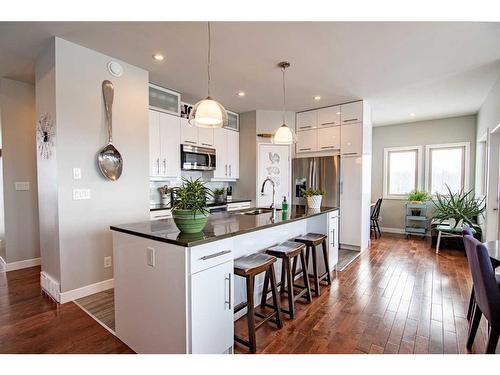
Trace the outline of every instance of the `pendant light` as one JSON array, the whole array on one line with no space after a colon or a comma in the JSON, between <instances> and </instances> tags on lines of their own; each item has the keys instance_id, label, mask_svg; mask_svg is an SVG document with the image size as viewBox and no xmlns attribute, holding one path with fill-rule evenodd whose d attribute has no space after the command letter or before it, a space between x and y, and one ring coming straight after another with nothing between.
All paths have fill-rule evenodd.
<instances>
[{"instance_id":1,"label":"pendant light","mask_svg":"<svg viewBox=\"0 0 500 375\"><path fill-rule=\"evenodd\" d=\"M283 124L278 129L275 133L273 137L273 144L292 144L296 142L296 137L294 131L290 127L286 125L286 112L285 108L286 104L286 99L285 76L285 70L290 67L290 62L283 61L278 64L282 71L283 83Z\"/></svg>"},{"instance_id":2,"label":"pendant light","mask_svg":"<svg viewBox=\"0 0 500 375\"><path fill-rule=\"evenodd\" d=\"M208 22L208 59L207 63L208 93L207 97L196 103L190 113L188 121L191 126L206 128L221 128L228 125L228 116L224 107L210 96L210 88L211 78L210 74L211 54L211 33L210 22Z\"/></svg>"}]
</instances>

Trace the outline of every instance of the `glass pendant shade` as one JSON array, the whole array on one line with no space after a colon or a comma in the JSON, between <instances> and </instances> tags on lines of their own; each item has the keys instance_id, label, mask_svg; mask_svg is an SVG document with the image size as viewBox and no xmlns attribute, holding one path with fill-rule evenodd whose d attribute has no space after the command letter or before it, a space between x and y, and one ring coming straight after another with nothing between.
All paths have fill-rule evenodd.
<instances>
[{"instance_id":1,"label":"glass pendant shade","mask_svg":"<svg viewBox=\"0 0 500 375\"><path fill-rule=\"evenodd\" d=\"M188 121L191 126L206 128L220 128L224 127L228 125L228 116L226 111L224 107L218 102L209 97L206 98L196 103L190 113Z\"/></svg>"},{"instance_id":2,"label":"glass pendant shade","mask_svg":"<svg viewBox=\"0 0 500 375\"><path fill-rule=\"evenodd\" d=\"M294 131L285 124L283 124L275 133L273 139L273 143L276 144L283 144L288 145L292 144L296 142L296 137Z\"/></svg>"}]
</instances>

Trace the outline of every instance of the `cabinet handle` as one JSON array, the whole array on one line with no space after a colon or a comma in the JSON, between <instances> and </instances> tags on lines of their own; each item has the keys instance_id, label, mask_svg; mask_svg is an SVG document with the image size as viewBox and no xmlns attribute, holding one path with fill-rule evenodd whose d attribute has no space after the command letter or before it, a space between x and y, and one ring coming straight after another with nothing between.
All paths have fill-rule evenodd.
<instances>
[{"instance_id":1,"label":"cabinet handle","mask_svg":"<svg viewBox=\"0 0 500 375\"><path fill-rule=\"evenodd\" d=\"M303 151L311 150L311 148L301 148L298 150Z\"/></svg>"},{"instance_id":2,"label":"cabinet handle","mask_svg":"<svg viewBox=\"0 0 500 375\"><path fill-rule=\"evenodd\" d=\"M229 165L229 176L232 176L232 167L231 169L232 165Z\"/></svg>"},{"instance_id":3,"label":"cabinet handle","mask_svg":"<svg viewBox=\"0 0 500 375\"><path fill-rule=\"evenodd\" d=\"M164 157L163 162L164 175L165 174L167 173L167 167L166 160Z\"/></svg>"},{"instance_id":4,"label":"cabinet handle","mask_svg":"<svg viewBox=\"0 0 500 375\"><path fill-rule=\"evenodd\" d=\"M343 153L343 155L355 155L358 153L354 152L351 152L347 153Z\"/></svg>"},{"instance_id":5,"label":"cabinet handle","mask_svg":"<svg viewBox=\"0 0 500 375\"><path fill-rule=\"evenodd\" d=\"M196 144L197 144L197 142L186 140L185 139L185 143Z\"/></svg>"},{"instance_id":6,"label":"cabinet handle","mask_svg":"<svg viewBox=\"0 0 500 375\"><path fill-rule=\"evenodd\" d=\"M203 260L207 260L224 255L231 253L231 250L227 250L223 251L216 253L204 256L199 259Z\"/></svg>"},{"instance_id":7,"label":"cabinet handle","mask_svg":"<svg viewBox=\"0 0 500 375\"><path fill-rule=\"evenodd\" d=\"M170 215L164 215L162 216L154 216L153 219L168 219L173 217Z\"/></svg>"},{"instance_id":8,"label":"cabinet handle","mask_svg":"<svg viewBox=\"0 0 500 375\"><path fill-rule=\"evenodd\" d=\"M228 166L229 165L225 164L225 176L229 175L228 174Z\"/></svg>"},{"instance_id":9,"label":"cabinet handle","mask_svg":"<svg viewBox=\"0 0 500 375\"><path fill-rule=\"evenodd\" d=\"M337 123L334 121L332 122L327 122L320 124L323 125L333 125Z\"/></svg>"},{"instance_id":10,"label":"cabinet handle","mask_svg":"<svg viewBox=\"0 0 500 375\"><path fill-rule=\"evenodd\" d=\"M351 119L343 120L343 122L349 122L358 121L358 119L356 118Z\"/></svg>"},{"instance_id":11,"label":"cabinet handle","mask_svg":"<svg viewBox=\"0 0 500 375\"><path fill-rule=\"evenodd\" d=\"M305 129L310 128L313 126L300 126L299 129Z\"/></svg>"},{"instance_id":12,"label":"cabinet handle","mask_svg":"<svg viewBox=\"0 0 500 375\"><path fill-rule=\"evenodd\" d=\"M332 149L335 147L333 146L321 146L322 149Z\"/></svg>"},{"instance_id":13,"label":"cabinet handle","mask_svg":"<svg viewBox=\"0 0 500 375\"><path fill-rule=\"evenodd\" d=\"M160 172L160 158L157 158L157 173L159 176Z\"/></svg>"},{"instance_id":14,"label":"cabinet handle","mask_svg":"<svg viewBox=\"0 0 500 375\"><path fill-rule=\"evenodd\" d=\"M213 146L211 144L203 143L201 144L204 146Z\"/></svg>"},{"instance_id":15,"label":"cabinet handle","mask_svg":"<svg viewBox=\"0 0 500 375\"><path fill-rule=\"evenodd\" d=\"M225 302L228 306L228 309L231 310L232 306L232 297L231 278L231 273L229 273L225 278L225 282L227 282L228 288L227 286L228 292L228 297Z\"/></svg>"}]
</instances>

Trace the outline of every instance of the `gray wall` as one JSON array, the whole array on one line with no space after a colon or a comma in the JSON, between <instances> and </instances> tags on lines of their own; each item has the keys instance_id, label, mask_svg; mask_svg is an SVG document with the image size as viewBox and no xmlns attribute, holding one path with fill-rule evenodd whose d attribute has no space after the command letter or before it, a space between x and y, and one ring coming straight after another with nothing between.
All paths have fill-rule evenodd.
<instances>
[{"instance_id":1,"label":"gray wall","mask_svg":"<svg viewBox=\"0 0 500 375\"><path fill-rule=\"evenodd\" d=\"M103 258L112 254L112 240L109 225L145 220L149 219L149 187L148 164L149 153L148 104L148 72L121 61L123 75L119 78L112 77L105 67L112 58L61 39L55 38L55 63L51 69L41 69L49 73L55 70L55 95L48 86L48 95L54 95L56 114L57 132L55 165L57 185L53 186L53 175L45 181L42 175L39 180L50 197L56 189L58 202L57 223L58 233L43 233L44 236L58 237L47 241L58 241L59 247L61 292L67 291L112 278L112 268L103 268ZM115 90L113 109L113 132L114 144L123 156L124 168L121 178L115 182L108 181L100 173L96 164L96 153L108 142L101 85L106 78L113 82ZM87 188L91 190L91 200L72 200L73 188ZM72 171L76 166L82 170L82 180L73 180ZM48 219L51 227L55 215ZM42 114L44 107L40 106L37 110ZM48 108L53 110L54 105L49 104ZM45 168L42 160L39 168Z\"/></svg>"},{"instance_id":2,"label":"gray wall","mask_svg":"<svg viewBox=\"0 0 500 375\"><path fill-rule=\"evenodd\" d=\"M373 127L372 154L372 202L383 196L383 178L384 148L391 147L413 146L457 142L470 142L470 175L469 184L470 188L474 188L475 164L476 129L476 115L465 116L417 122L387 126ZM403 229L405 224L405 200L384 199L381 209L380 222L380 227ZM424 151L422 171L424 174L425 164L425 148Z\"/></svg>"},{"instance_id":3,"label":"gray wall","mask_svg":"<svg viewBox=\"0 0 500 375\"><path fill-rule=\"evenodd\" d=\"M4 259L8 263L40 257L37 191L36 148L35 134L36 130L35 119L35 87L30 84L2 78L0 82L0 105L3 147L2 151L3 177L3 196L5 227L5 244ZM15 191L15 182L29 182L30 186L29 191Z\"/></svg>"},{"instance_id":4,"label":"gray wall","mask_svg":"<svg viewBox=\"0 0 500 375\"><path fill-rule=\"evenodd\" d=\"M495 133L491 134L487 151L489 162L487 166L487 183L486 187L487 203L485 234L485 240L494 240L498 239L498 211L496 211L498 204L499 161L500 135L500 129L497 129ZM500 123L500 77L499 77L486 98L477 115L477 135L478 139L494 130ZM478 158L478 164L482 160Z\"/></svg>"}]
</instances>

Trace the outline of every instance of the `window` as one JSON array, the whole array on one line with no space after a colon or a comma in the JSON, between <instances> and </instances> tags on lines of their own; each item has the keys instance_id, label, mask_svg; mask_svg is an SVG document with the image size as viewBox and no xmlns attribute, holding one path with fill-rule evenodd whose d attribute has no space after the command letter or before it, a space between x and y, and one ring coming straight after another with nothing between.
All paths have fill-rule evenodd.
<instances>
[{"instance_id":1,"label":"window","mask_svg":"<svg viewBox=\"0 0 500 375\"><path fill-rule=\"evenodd\" d=\"M407 194L412 190L420 188L421 174L421 146L413 146L411 147L406 147L388 148L384 149L384 198L404 199Z\"/></svg>"},{"instance_id":2,"label":"window","mask_svg":"<svg viewBox=\"0 0 500 375\"><path fill-rule=\"evenodd\" d=\"M453 143L455 144L432 145L426 146L426 182L427 190L434 195L437 193L444 194L448 192L446 185L451 189L452 192L457 192L463 189L468 191L469 143Z\"/></svg>"}]
</instances>

